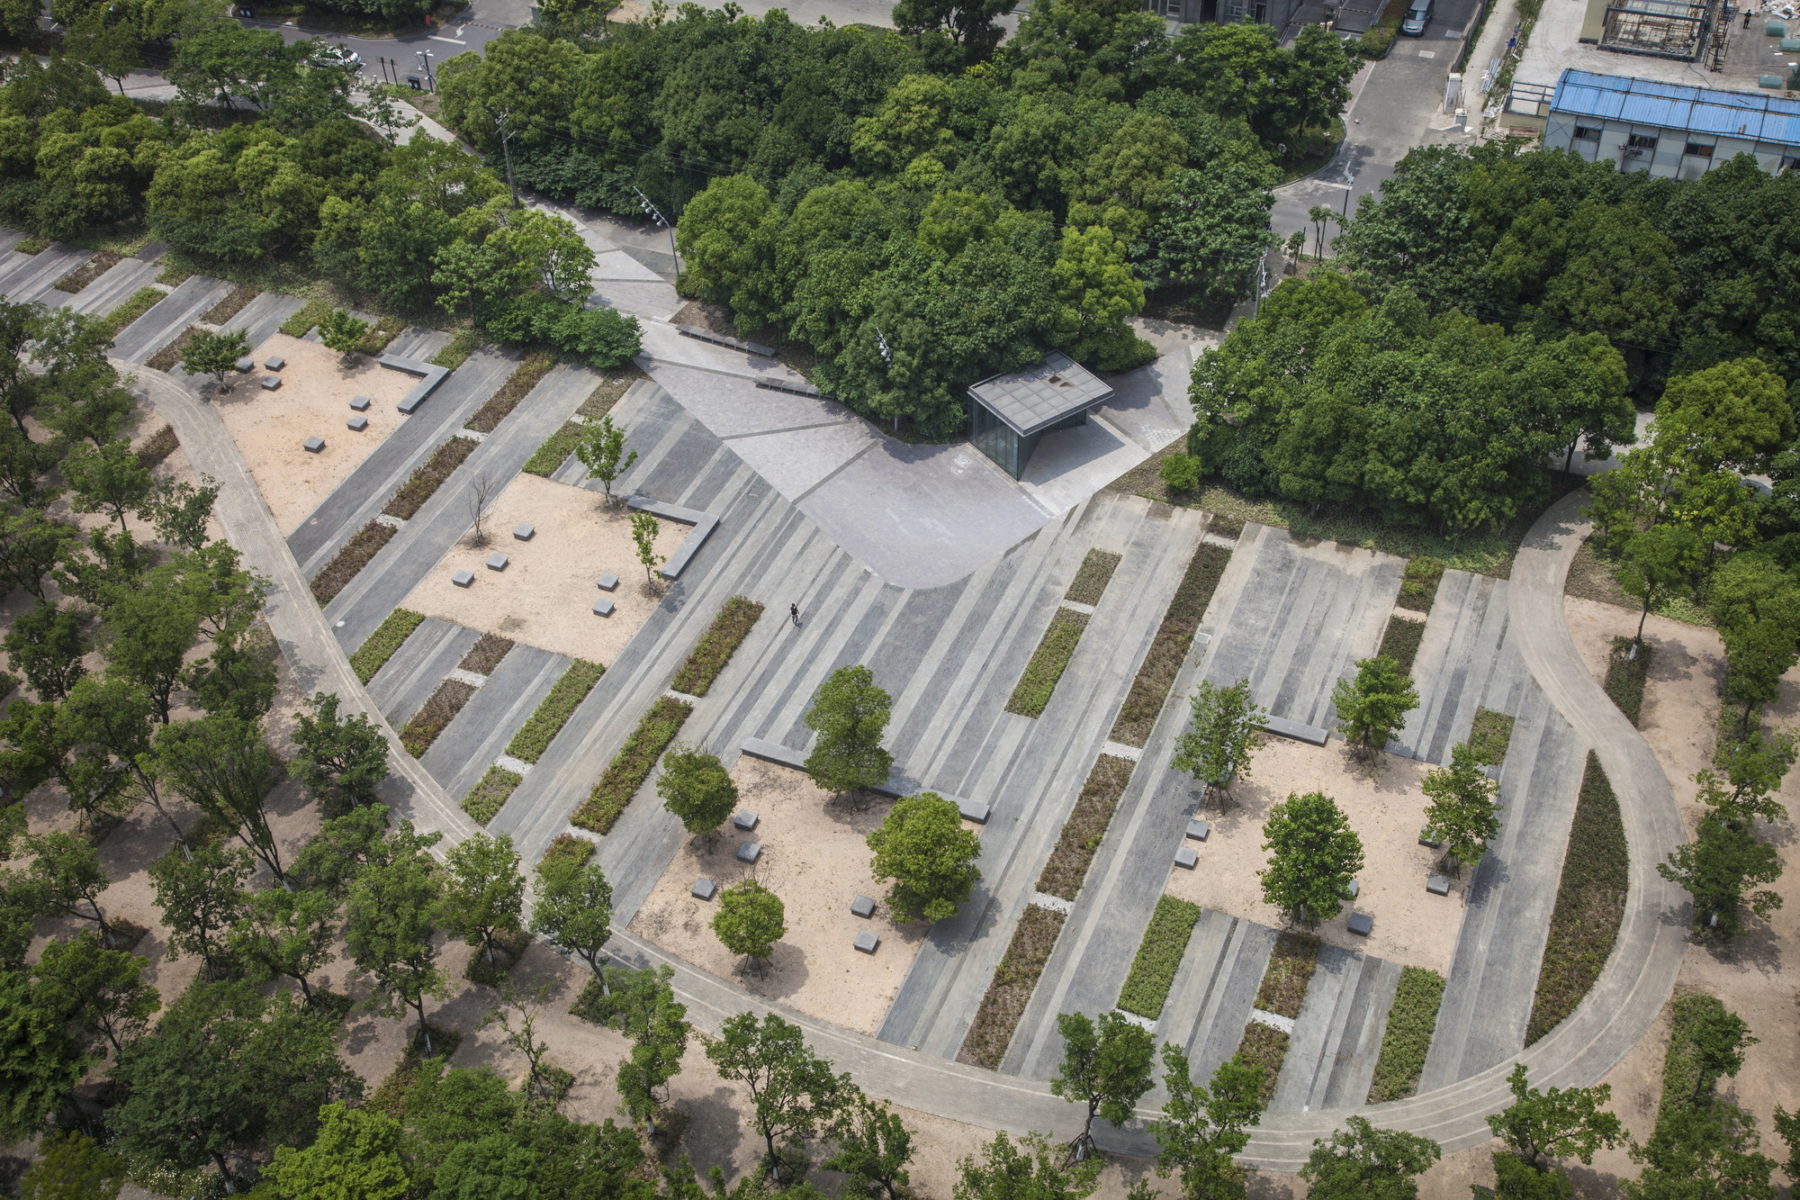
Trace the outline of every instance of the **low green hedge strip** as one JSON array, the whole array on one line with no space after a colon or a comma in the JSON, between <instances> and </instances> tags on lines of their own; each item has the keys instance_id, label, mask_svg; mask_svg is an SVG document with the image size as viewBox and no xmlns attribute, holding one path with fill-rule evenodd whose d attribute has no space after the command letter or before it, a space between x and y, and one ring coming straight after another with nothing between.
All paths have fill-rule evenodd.
<instances>
[{"instance_id":1,"label":"low green hedge strip","mask_svg":"<svg viewBox=\"0 0 1800 1200\"><path fill-rule=\"evenodd\" d=\"M506 755L534 765L604 673L605 668L600 664L583 660L574 660L521 728L514 734L505 751Z\"/></svg>"},{"instance_id":2,"label":"low green hedge strip","mask_svg":"<svg viewBox=\"0 0 1800 1200\"><path fill-rule=\"evenodd\" d=\"M1472 723L1468 741L1471 748L1483 762L1498 764L1503 761L1509 747L1515 721L1514 716L1479 707Z\"/></svg>"},{"instance_id":3,"label":"low green hedge strip","mask_svg":"<svg viewBox=\"0 0 1800 1200\"><path fill-rule=\"evenodd\" d=\"M712 684L764 612L763 605L741 596L733 596L723 606L674 677L672 690L697 697L706 695Z\"/></svg>"},{"instance_id":4,"label":"low green hedge strip","mask_svg":"<svg viewBox=\"0 0 1800 1200\"><path fill-rule=\"evenodd\" d=\"M1394 615L1389 618L1378 652L1382 655L1393 658L1400 666L1402 670L1410 674L1425 630L1425 623Z\"/></svg>"},{"instance_id":5,"label":"low green hedge strip","mask_svg":"<svg viewBox=\"0 0 1800 1200\"><path fill-rule=\"evenodd\" d=\"M1652 655L1652 646L1648 643L1638 644L1635 655L1632 654L1633 638L1617 637L1612 640L1603 689L1634 726L1640 725L1646 683Z\"/></svg>"},{"instance_id":6,"label":"low green hedge strip","mask_svg":"<svg viewBox=\"0 0 1800 1200\"><path fill-rule=\"evenodd\" d=\"M306 302L303 306L283 322L278 331L290 337L303 338L332 311L332 306L327 302L315 299Z\"/></svg>"},{"instance_id":7,"label":"low green hedge strip","mask_svg":"<svg viewBox=\"0 0 1800 1200\"><path fill-rule=\"evenodd\" d=\"M1390 1008L1374 1073L1367 1099L1372 1103L1402 1099L1414 1094L1432 1040L1445 986L1445 979L1436 972L1423 968L1409 966L1402 969L1395 996Z\"/></svg>"},{"instance_id":8,"label":"low green hedge strip","mask_svg":"<svg viewBox=\"0 0 1800 1200\"><path fill-rule=\"evenodd\" d=\"M1205 543L1198 547L1172 599L1111 732L1110 740L1142 748L1154 725L1230 557L1231 550Z\"/></svg>"},{"instance_id":9,"label":"low green hedge strip","mask_svg":"<svg viewBox=\"0 0 1800 1200\"><path fill-rule=\"evenodd\" d=\"M482 343L481 335L469 330L465 330L455 335L448 344L429 360L430 364L452 371L461 367L467 359Z\"/></svg>"},{"instance_id":10,"label":"low green hedge strip","mask_svg":"<svg viewBox=\"0 0 1800 1200\"><path fill-rule=\"evenodd\" d=\"M1290 1036L1287 1032L1260 1022L1252 1021L1246 1025L1237 1056L1249 1064L1259 1066L1264 1070L1259 1094L1259 1102L1265 1109L1273 1098L1289 1046Z\"/></svg>"},{"instance_id":11,"label":"low green hedge strip","mask_svg":"<svg viewBox=\"0 0 1800 1200\"><path fill-rule=\"evenodd\" d=\"M1408 561L1403 571L1402 580L1397 599L1398 607L1425 614L1431 610L1446 565L1438 560L1430 558L1417 558Z\"/></svg>"},{"instance_id":12,"label":"low green hedge strip","mask_svg":"<svg viewBox=\"0 0 1800 1200\"><path fill-rule=\"evenodd\" d=\"M662 753L678 734L692 707L686 702L663 695L652 705L572 819L574 825L601 835L607 834L650 774Z\"/></svg>"},{"instance_id":13,"label":"low green hedge strip","mask_svg":"<svg viewBox=\"0 0 1800 1200\"><path fill-rule=\"evenodd\" d=\"M406 639L425 619L424 615L410 610L395 609L350 658L350 664L362 683L367 684L400 647Z\"/></svg>"},{"instance_id":14,"label":"low green hedge strip","mask_svg":"<svg viewBox=\"0 0 1800 1200\"><path fill-rule=\"evenodd\" d=\"M477 688L460 679L445 679L421 708L400 731L401 746L414 758L422 757L473 696Z\"/></svg>"},{"instance_id":15,"label":"low green hedge strip","mask_svg":"<svg viewBox=\"0 0 1800 1200\"><path fill-rule=\"evenodd\" d=\"M168 294L159 288L146 286L135 293L116 308L97 320L97 326L110 338L115 338L124 329L161 301Z\"/></svg>"},{"instance_id":16,"label":"low green hedge strip","mask_svg":"<svg viewBox=\"0 0 1800 1200\"><path fill-rule=\"evenodd\" d=\"M595 852L595 846L591 841L574 834L565 833L559 835L551 842L540 859L540 865L563 861L572 861L579 865L588 862Z\"/></svg>"},{"instance_id":17,"label":"low green hedge strip","mask_svg":"<svg viewBox=\"0 0 1800 1200\"><path fill-rule=\"evenodd\" d=\"M1063 912L1036 905L1025 906L1009 945L993 976L973 1022L958 1053L958 1061L992 1070L999 1068L1066 918Z\"/></svg>"},{"instance_id":18,"label":"low green hedge strip","mask_svg":"<svg viewBox=\"0 0 1800 1200\"><path fill-rule=\"evenodd\" d=\"M522 467L523 472L547 478L553 475L577 448L585 431L584 425L576 422L568 422L545 440Z\"/></svg>"},{"instance_id":19,"label":"low green hedge strip","mask_svg":"<svg viewBox=\"0 0 1800 1200\"><path fill-rule=\"evenodd\" d=\"M1131 760L1111 755L1101 755L1097 760L1048 858L1037 884L1038 891L1070 901L1074 901L1106 832L1133 769Z\"/></svg>"},{"instance_id":20,"label":"low green hedge strip","mask_svg":"<svg viewBox=\"0 0 1800 1200\"><path fill-rule=\"evenodd\" d=\"M1039 644L1027 664L1006 705L1006 711L1033 718L1040 716L1050 699L1077 646L1088 621L1086 614L1059 607L1055 612Z\"/></svg>"},{"instance_id":21,"label":"low green hedge strip","mask_svg":"<svg viewBox=\"0 0 1800 1200\"><path fill-rule=\"evenodd\" d=\"M1305 993L1315 969L1320 942L1316 937L1287 930L1279 935L1264 975L1254 1006L1263 1011L1291 1018L1299 1017Z\"/></svg>"},{"instance_id":22,"label":"low green hedge strip","mask_svg":"<svg viewBox=\"0 0 1800 1200\"><path fill-rule=\"evenodd\" d=\"M466 813L478 823L484 826L494 817L523 779L522 775L498 766L490 766L486 773L464 799L462 805Z\"/></svg>"},{"instance_id":23,"label":"low green hedge strip","mask_svg":"<svg viewBox=\"0 0 1800 1200\"><path fill-rule=\"evenodd\" d=\"M1614 945L1623 915L1628 886L1629 858L1618 800L1596 756L1590 751L1578 796L1525 1041L1530 1046L1573 1012L1598 977Z\"/></svg>"},{"instance_id":24,"label":"low green hedge strip","mask_svg":"<svg viewBox=\"0 0 1800 1200\"><path fill-rule=\"evenodd\" d=\"M1701 1086L1703 1068L1697 1036L1709 1018L1727 1015L1726 1007L1717 997L1701 992L1688 992L1677 995L1673 1002L1671 1032L1666 1054L1658 1112L1658 1119L1693 1102L1696 1089Z\"/></svg>"},{"instance_id":25,"label":"low green hedge strip","mask_svg":"<svg viewBox=\"0 0 1800 1200\"><path fill-rule=\"evenodd\" d=\"M1064 596L1067 600L1092 606L1098 604L1122 558L1116 553L1090 548Z\"/></svg>"},{"instance_id":26,"label":"low green hedge strip","mask_svg":"<svg viewBox=\"0 0 1800 1200\"><path fill-rule=\"evenodd\" d=\"M1159 899L1120 995L1117 1007L1150 1020L1159 1018L1170 988L1201 910L1197 904L1165 894Z\"/></svg>"}]
</instances>

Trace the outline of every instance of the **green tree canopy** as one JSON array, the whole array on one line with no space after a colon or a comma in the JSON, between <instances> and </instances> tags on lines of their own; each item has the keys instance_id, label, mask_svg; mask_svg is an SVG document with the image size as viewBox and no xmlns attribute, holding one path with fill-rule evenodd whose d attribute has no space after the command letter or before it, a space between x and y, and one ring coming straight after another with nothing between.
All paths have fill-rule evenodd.
<instances>
[{"instance_id":1,"label":"green tree canopy","mask_svg":"<svg viewBox=\"0 0 1800 1200\"><path fill-rule=\"evenodd\" d=\"M980 838L963 828L957 804L928 791L897 801L880 827L866 839L872 852L871 871L876 880L893 880L887 899L897 919L937 921L949 918L972 892L981 875L975 861L980 855Z\"/></svg>"},{"instance_id":2,"label":"green tree canopy","mask_svg":"<svg viewBox=\"0 0 1800 1200\"><path fill-rule=\"evenodd\" d=\"M719 907L710 924L720 941L731 953L757 960L768 959L775 945L786 932L784 905L778 896L753 879L745 879L720 893Z\"/></svg>"},{"instance_id":3,"label":"green tree canopy","mask_svg":"<svg viewBox=\"0 0 1800 1200\"><path fill-rule=\"evenodd\" d=\"M814 746L805 763L807 772L819 786L836 793L885 784L892 767L892 756L880 746L890 714L891 700L886 692L874 684L872 671L862 666L845 666L836 670L820 686L804 719L817 735Z\"/></svg>"},{"instance_id":4,"label":"green tree canopy","mask_svg":"<svg viewBox=\"0 0 1800 1200\"><path fill-rule=\"evenodd\" d=\"M1269 854L1268 865L1259 872L1264 900L1284 913L1288 921L1310 926L1337 916L1349 894L1349 884L1364 865L1363 846L1340 808L1324 793L1291 794L1273 807L1264 827L1263 849Z\"/></svg>"}]
</instances>

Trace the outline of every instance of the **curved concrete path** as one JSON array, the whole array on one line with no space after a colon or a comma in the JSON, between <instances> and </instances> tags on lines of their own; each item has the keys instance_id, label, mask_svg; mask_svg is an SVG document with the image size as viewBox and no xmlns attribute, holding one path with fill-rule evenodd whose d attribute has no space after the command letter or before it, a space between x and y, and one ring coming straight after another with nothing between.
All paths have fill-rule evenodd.
<instances>
[{"instance_id":1,"label":"curved concrete path","mask_svg":"<svg viewBox=\"0 0 1800 1200\"><path fill-rule=\"evenodd\" d=\"M1631 893L1617 946L1589 997L1567 1022L1520 1055L1536 1086L1586 1085L1602 1077L1649 1028L1671 991L1687 937L1685 896L1653 868L1683 837L1671 787L1646 743L1592 680L1576 652L1562 613L1563 581L1585 530L1579 493L1552 507L1531 530L1515 561L1510 590L1513 628L1534 676L1566 718L1594 744L1618 794L1631 854ZM1047 1084L991 1073L864 1036L745 993L730 982L693 967L623 930L612 941L622 959L671 966L675 990L698 1028L715 1033L725 1018L741 1011L776 1012L804 1029L812 1045L871 1094L979 1127L1071 1135L1079 1118L1073 1106L1050 1095ZM214 413L181 382L162 373L118 362L136 376L159 411L174 427L197 473L211 476L221 487L215 510L229 540L272 585L265 610L303 688L337 691L346 707L387 726L345 660L238 450ZM1451 1151L1479 1144L1490 1137L1484 1118L1508 1104L1508 1062L1423 1096L1357 1110L1276 1114L1257 1130L1243 1158L1259 1168L1292 1171L1304 1163L1314 1140L1336 1131L1350 1111L1363 1111L1379 1124L1429 1136ZM454 842L475 829L434 780L409 755L393 755L395 775L383 797L422 828L441 830ZM1156 1149L1140 1121L1125 1129L1100 1129L1098 1140L1105 1149L1147 1157Z\"/></svg>"}]
</instances>

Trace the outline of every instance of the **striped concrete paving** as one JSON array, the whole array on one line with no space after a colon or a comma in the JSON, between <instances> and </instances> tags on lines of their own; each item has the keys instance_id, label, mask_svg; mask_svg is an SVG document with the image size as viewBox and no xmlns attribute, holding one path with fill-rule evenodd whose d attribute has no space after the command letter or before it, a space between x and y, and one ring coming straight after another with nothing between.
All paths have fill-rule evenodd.
<instances>
[{"instance_id":1,"label":"striped concrete paving","mask_svg":"<svg viewBox=\"0 0 1800 1200\"><path fill-rule=\"evenodd\" d=\"M1401 965L1323 944L1290 1043L1270 1109L1277 1111L1358 1108L1365 1103L1373 1079L1387 1018L1401 974Z\"/></svg>"},{"instance_id":2,"label":"striped concrete paving","mask_svg":"<svg viewBox=\"0 0 1800 1200\"><path fill-rule=\"evenodd\" d=\"M32 256L10 248L0 260L0 296L12 303L36 302L53 304L57 298L68 295L53 288L56 282L93 256L89 250L54 244Z\"/></svg>"},{"instance_id":3,"label":"striped concrete paving","mask_svg":"<svg viewBox=\"0 0 1800 1200\"><path fill-rule=\"evenodd\" d=\"M195 274L175 288L163 299L119 333L114 342L112 356L141 364L199 320L202 315L230 293L233 286L227 281Z\"/></svg>"},{"instance_id":4,"label":"striped concrete paving","mask_svg":"<svg viewBox=\"0 0 1800 1200\"><path fill-rule=\"evenodd\" d=\"M423 764L453 799L460 801L497 759L519 727L523 725L573 660L568 657L530 646L516 644L423 757Z\"/></svg>"},{"instance_id":5,"label":"striped concrete paving","mask_svg":"<svg viewBox=\"0 0 1800 1200\"><path fill-rule=\"evenodd\" d=\"M162 270L161 263L128 257L121 260L75 294L52 290L40 297L41 302L62 307L86 316L102 316L117 308L142 288L152 285Z\"/></svg>"}]
</instances>

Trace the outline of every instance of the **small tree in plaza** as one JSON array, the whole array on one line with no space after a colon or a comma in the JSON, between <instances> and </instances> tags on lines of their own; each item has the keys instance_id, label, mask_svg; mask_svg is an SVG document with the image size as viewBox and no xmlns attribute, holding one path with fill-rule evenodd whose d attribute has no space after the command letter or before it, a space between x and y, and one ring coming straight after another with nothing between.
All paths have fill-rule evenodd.
<instances>
[{"instance_id":1,"label":"small tree in plaza","mask_svg":"<svg viewBox=\"0 0 1800 1200\"><path fill-rule=\"evenodd\" d=\"M1419 696L1410 678L1392 658L1380 655L1359 661L1355 678L1338 681L1332 698L1339 718L1339 731L1351 748L1353 754L1362 761L1373 761L1384 746L1403 726L1407 714L1419 706Z\"/></svg>"},{"instance_id":2,"label":"small tree in plaza","mask_svg":"<svg viewBox=\"0 0 1800 1200\"><path fill-rule=\"evenodd\" d=\"M318 325L321 342L329 348L347 356L359 353L364 339L369 331L369 323L354 316L349 310L338 308L330 311Z\"/></svg>"},{"instance_id":3,"label":"small tree in plaza","mask_svg":"<svg viewBox=\"0 0 1800 1200\"><path fill-rule=\"evenodd\" d=\"M1116 1126L1129 1121L1136 1104L1151 1087L1156 1042L1151 1032L1116 1011L1107 1011L1096 1021L1081 1013L1065 1013L1058 1016L1058 1028L1064 1042L1064 1057L1050 1088L1055 1096L1086 1106L1083 1129L1070 1145L1071 1159L1082 1159L1093 1146L1092 1126L1097 1116Z\"/></svg>"},{"instance_id":4,"label":"small tree in plaza","mask_svg":"<svg viewBox=\"0 0 1800 1200\"><path fill-rule=\"evenodd\" d=\"M576 444L575 455L587 471L587 477L597 479L602 483L605 502L609 507L614 503L612 485L638 458L637 452L625 450L626 432L614 423L609 415L605 415L585 425L580 441Z\"/></svg>"},{"instance_id":5,"label":"small tree in plaza","mask_svg":"<svg viewBox=\"0 0 1800 1200\"><path fill-rule=\"evenodd\" d=\"M1251 701L1249 679L1242 679L1224 688L1203 680L1190 699L1191 717L1189 725L1178 735L1172 765L1200 781L1208 794L1217 791L1229 798L1231 782L1248 778L1258 729L1268 713Z\"/></svg>"},{"instance_id":6,"label":"small tree in plaza","mask_svg":"<svg viewBox=\"0 0 1800 1200\"><path fill-rule=\"evenodd\" d=\"M821 685L804 720L818 734L813 748L804 765L809 775L819 786L835 793L876 786L886 781L892 769L892 756L880 746L891 713L891 697L873 683L872 672L865 666L845 666L833 672Z\"/></svg>"},{"instance_id":7,"label":"small tree in plaza","mask_svg":"<svg viewBox=\"0 0 1800 1200\"><path fill-rule=\"evenodd\" d=\"M656 553L654 543L659 527L655 517L647 513L635 513L631 519L631 531L637 559L646 571L646 588L654 586L654 569L666 560Z\"/></svg>"},{"instance_id":8,"label":"small tree in plaza","mask_svg":"<svg viewBox=\"0 0 1800 1200\"><path fill-rule=\"evenodd\" d=\"M780 898L753 879L747 879L721 892L719 909L711 922L714 932L729 951L759 961L769 958L775 944L785 933L785 907Z\"/></svg>"},{"instance_id":9,"label":"small tree in plaza","mask_svg":"<svg viewBox=\"0 0 1800 1200\"><path fill-rule=\"evenodd\" d=\"M744 1012L724 1020L720 1036L707 1042L706 1055L722 1078L743 1085L749 1093L753 1118L766 1146L765 1169L779 1182L790 1169L796 1176L805 1166L804 1148L858 1092L847 1075L834 1073L830 1063L809 1048L800 1028L771 1013L759 1018Z\"/></svg>"},{"instance_id":10,"label":"small tree in plaza","mask_svg":"<svg viewBox=\"0 0 1800 1200\"><path fill-rule=\"evenodd\" d=\"M227 332L219 331L196 330L182 351L180 363L183 369L193 374L210 375L222 390L231 390L225 383L226 376L235 369L237 361L249 355L250 348L246 331L240 330Z\"/></svg>"},{"instance_id":11,"label":"small tree in plaza","mask_svg":"<svg viewBox=\"0 0 1800 1200\"><path fill-rule=\"evenodd\" d=\"M1452 749L1452 765L1427 773L1420 788L1431 801L1426 810L1426 824L1444 843L1449 862L1457 866L1478 861L1485 852L1487 842L1499 832L1498 782L1489 776L1468 743L1459 743Z\"/></svg>"},{"instance_id":12,"label":"small tree in plaza","mask_svg":"<svg viewBox=\"0 0 1800 1200\"><path fill-rule=\"evenodd\" d=\"M1300 1175L1310 1184L1308 1196L1314 1200L1415 1200L1418 1194L1416 1178L1441 1158L1441 1148L1433 1140L1403 1131L1376 1128L1363 1116L1351 1116L1344 1128L1327 1139L1318 1139Z\"/></svg>"},{"instance_id":13,"label":"small tree in plaza","mask_svg":"<svg viewBox=\"0 0 1800 1200\"><path fill-rule=\"evenodd\" d=\"M677 1073L691 1033L684 1006L675 1000L672 988L673 969L665 965L654 969L609 968L604 974L606 991L594 1004L589 1015L626 1036L633 1043L630 1055L620 1064L616 1080L621 1106L629 1117L644 1122L654 1136L657 1115L667 1100L667 1084Z\"/></svg>"},{"instance_id":14,"label":"small tree in plaza","mask_svg":"<svg viewBox=\"0 0 1800 1200\"><path fill-rule=\"evenodd\" d=\"M866 840L873 854L871 869L875 879L894 881L887 897L896 917L904 921L918 920L939 921L954 915L960 904L969 897L981 873L974 863L981 851L978 836L962 827L959 810L953 802L928 791L897 801L880 828L871 833Z\"/></svg>"},{"instance_id":15,"label":"small tree in plaza","mask_svg":"<svg viewBox=\"0 0 1800 1200\"><path fill-rule=\"evenodd\" d=\"M1320 792L1290 794L1287 800L1274 806L1264 828L1263 849L1269 853L1268 865L1260 872L1264 900L1283 911L1289 922L1310 926L1335 917L1342 909L1351 881L1364 864L1362 844L1336 803Z\"/></svg>"},{"instance_id":16,"label":"small tree in plaza","mask_svg":"<svg viewBox=\"0 0 1800 1200\"><path fill-rule=\"evenodd\" d=\"M575 954L587 963L604 988L605 982L602 967L605 946L611 936L612 890L599 864L576 862L567 858L546 858L536 867L537 899L532 916L532 929L560 952Z\"/></svg>"},{"instance_id":17,"label":"small tree in plaza","mask_svg":"<svg viewBox=\"0 0 1800 1200\"><path fill-rule=\"evenodd\" d=\"M738 789L718 758L678 743L670 747L661 760L662 771L657 781L657 791L669 811L681 820L687 832L694 835L711 834L730 817L738 801Z\"/></svg>"}]
</instances>

